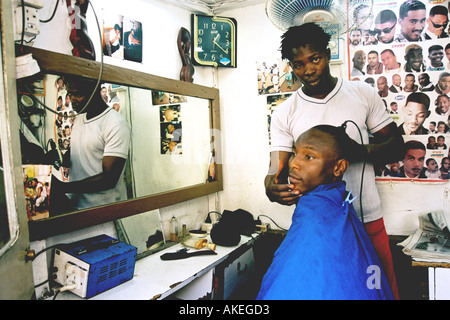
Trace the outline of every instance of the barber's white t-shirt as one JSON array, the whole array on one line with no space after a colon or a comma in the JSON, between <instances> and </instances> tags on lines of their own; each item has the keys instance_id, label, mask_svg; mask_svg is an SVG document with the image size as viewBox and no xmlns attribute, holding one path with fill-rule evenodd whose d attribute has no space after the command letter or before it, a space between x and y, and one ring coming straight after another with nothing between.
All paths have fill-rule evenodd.
<instances>
[{"instance_id":1,"label":"barber's white t-shirt","mask_svg":"<svg viewBox=\"0 0 450 320\"><path fill-rule=\"evenodd\" d=\"M293 94L274 111L271 121L271 151L282 151L291 152L296 139L305 131L316 125L323 124L338 126L342 125L346 120L353 120L360 129L364 144L369 143L369 133L375 133L393 121L386 109L376 90L364 82L339 79L336 85L324 100L310 97L304 94L301 88ZM376 188L374 171L372 163L366 163L364 171L363 191L362 193L364 222L374 221L382 217L380 199ZM351 191L353 195L358 197L353 203L358 214L361 215L360 204L360 191L363 163L356 163L350 165L344 176L347 186L347 190ZM347 123L346 133L357 142L361 144L361 139L357 128L351 123Z\"/></svg>"},{"instance_id":2,"label":"barber's white t-shirt","mask_svg":"<svg viewBox=\"0 0 450 320\"><path fill-rule=\"evenodd\" d=\"M104 112L93 118L86 120L86 113L78 115L75 119L71 135L71 154L70 181L78 181L98 174L102 172L102 160L104 156L113 156L127 159L130 142L130 129L124 118L112 108L107 108ZM96 193L90 193L68 194L76 209L91 207L111 203L117 201L126 199L126 187L124 181L122 174L114 188Z\"/></svg>"}]
</instances>

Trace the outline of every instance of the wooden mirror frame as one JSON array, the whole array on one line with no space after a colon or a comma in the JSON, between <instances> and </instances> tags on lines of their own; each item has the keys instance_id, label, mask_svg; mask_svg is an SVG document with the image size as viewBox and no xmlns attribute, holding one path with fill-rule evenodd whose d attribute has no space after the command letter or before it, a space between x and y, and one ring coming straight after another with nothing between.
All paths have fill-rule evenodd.
<instances>
[{"instance_id":1,"label":"wooden mirror frame","mask_svg":"<svg viewBox=\"0 0 450 320\"><path fill-rule=\"evenodd\" d=\"M221 137L215 134L213 143L216 159L216 181L200 184L152 195L127 200L108 205L101 206L65 214L41 220L29 221L30 242L96 225L179 203L221 191L223 190L221 151ZM220 135L220 116L219 93L218 89L161 77L137 71L111 65L103 64L102 82L115 83L133 87L155 90L206 99L210 101L210 127L212 133ZM102 63L89 60L35 48L26 46L21 47L17 46L16 51L22 54L32 53L34 59L38 62L42 73L49 74L71 74L88 78L97 79ZM64 66L70 66L71 71L68 72Z\"/></svg>"}]
</instances>

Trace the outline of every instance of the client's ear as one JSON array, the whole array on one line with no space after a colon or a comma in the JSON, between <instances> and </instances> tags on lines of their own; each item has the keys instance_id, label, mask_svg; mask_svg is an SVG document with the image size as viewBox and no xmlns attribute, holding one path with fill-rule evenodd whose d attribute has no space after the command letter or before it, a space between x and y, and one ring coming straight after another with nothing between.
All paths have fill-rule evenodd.
<instances>
[{"instance_id":1,"label":"client's ear","mask_svg":"<svg viewBox=\"0 0 450 320\"><path fill-rule=\"evenodd\" d=\"M343 176L348 167L349 163L348 160L344 159L338 159L336 162L334 169L334 173L335 177L339 178Z\"/></svg>"}]
</instances>

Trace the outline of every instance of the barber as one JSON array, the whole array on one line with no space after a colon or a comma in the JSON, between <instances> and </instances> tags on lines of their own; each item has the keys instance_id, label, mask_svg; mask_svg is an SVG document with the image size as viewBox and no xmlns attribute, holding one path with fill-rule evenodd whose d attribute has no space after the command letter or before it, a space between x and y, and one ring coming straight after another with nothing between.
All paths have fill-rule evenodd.
<instances>
[{"instance_id":1,"label":"barber","mask_svg":"<svg viewBox=\"0 0 450 320\"><path fill-rule=\"evenodd\" d=\"M381 202L376 188L374 170L371 162L390 163L403 157L403 139L396 125L388 114L382 101L375 90L364 82L343 80L332 76L330 72L330 49L327 48L330 38L319 26L313 23L307 23L300 26L290 28L282 37L281 49L282 59L288 59L296 77L302 82L303 86L283 103L279 105L272 115L271 128L271 148L269 172L265 179L266 194L271 201L287 205L296 204L301 195L288 180L288 164L294 142L301 133L318 124L342 125L346 120L352 120L361 131L369 162L364 167L363 162L352 164L344 177L349 191L362 197L362 209L357 201L353 202L379 257L389 281L395 297L399 298L388 237L386 233L381 210ZM361 141L358 130L352 123L347 123L347 132L354 141ZM375 143L369 143L369 134L373 135ZM364 183L362 195L359 195L362 182Z\"/></svg>"},{"instance_id":2,"label":"barber","mask_svg":"<svg viewBox=\"0 0 450 320\"><path fill-rule=\"evenodd\" d=\"M124 180L124 170L130 144L130 129L125 119L111 107L106 104L101 95L101 86L98 86L91 100L89 100L96 86L95 82L84 78L66 77L68 93L71 99L72 107L77 113L74 122L71 135L71 146L69 151L64 154L63 167L69 167L69 182L64 183L56 179L53 179L52 191L65 192L70 200L70 210L78 210L127 199L126 186Z\"/></svg>"}]
</instances>

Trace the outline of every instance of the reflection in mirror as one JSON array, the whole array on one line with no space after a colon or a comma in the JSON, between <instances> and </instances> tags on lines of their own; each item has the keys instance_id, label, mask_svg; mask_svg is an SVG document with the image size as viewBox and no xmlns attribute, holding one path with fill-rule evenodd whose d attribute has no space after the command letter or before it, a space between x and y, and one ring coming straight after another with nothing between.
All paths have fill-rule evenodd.
<instances>
[{"instance_id":1,"label":"reflection in mirror","mask_svg":"<svg viewBox=\"0 0 450 320\"><path fill-rule=\"evenodd\" d=\"M53 141L57 148L50 148L49 138L55 139L55 126L56 118L54 112L58 102L58 76L67 73L72 76L87 78L97 82L100 73L102 81L109 84L110 88L106 88L109 106L125 118L131 128L131 145L125 168L125 178L128 200L116 202L110 205L99 205L86 209L54 216L50 213L50 217L29 222L30 240L38 240L165 207L211 194L223 190L221 154L220 102L218 89L166 78L120 67L27 46L23 46L15 50L24 54L31 53L42 71L43 79L34 81L34 95L32 107L24 98L23 108L19 106L24 127L32 127L32 136L38 141L39 149L54 155L69 145ZM167 116L171 113L179 117L166 121L164 109L170 109ZM38 100L53 108L51 112L44 109ZM21 93L26 95L19 80L17 86ZM51 188L50 200L58 188ZM167 143L167 133L174 140ZM34 164L39 162L27 162Z\"/></svg>"},{"instance_id":2,"label":"reflection in mirror","mask_svg":"<svg viewBox=\"0 0 450 320\"><path fill-rule=\"evenodd\" d=\"M125 119L131 130L131 142L124 177L127 190L127 199L151 195L205 183L211 181L208 167L211 160L210 135L211 116L209 100L154 90L132 87L111 83L103 83L101 87L101 95L105 102ZM47 155L52 155L55 159L44 159L51 163L68 153L71 147L72 129L75 112L69 96L64 76L47 74L31 78L29 82L21 81L18 85L19 108L23 129L31 133L32 139L37 141ZM53 175L63 182L70 181L71 169L54 165ZM70 212L65 205L51 208L50 217ZM47 111L43 112L45 106Z\"/></svg>"},{"instance_id":3,"label":"reflection in mirror","mask_svg":"<svg viewBox=\"0 0 450 320\"><path fill-rule=\"evenodd\" d=\"M158 92L156 98L150 90L130 88L131 121L133 133L131 163L134 176L135 193L137 197L164 192L193 185L205 183L207 179L210 153L210 133L209 104L208 100L191 97L181 97L176 95Z\"/></svg>"},{"instance_id":4,"label":"reflection in mirror","mask_svg":"<svg viewBox=\"0 0 450 320\"><path fill-rule=\"evenodd\" d=\"M130 217L120 219L116 221L116 226L119 238L123 242L133 245L137 248L137 258L143 257L156 251L160 248L162 248L165 242L162 231L159 210L155 210Z\"/></svg>"}]
</instances>

